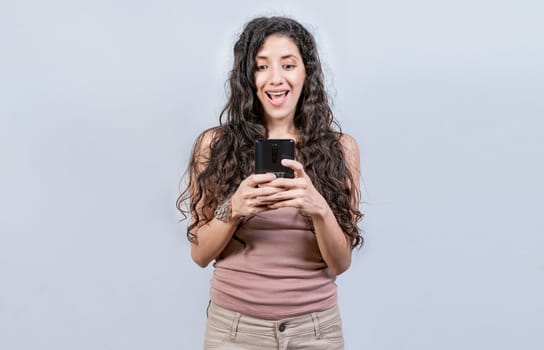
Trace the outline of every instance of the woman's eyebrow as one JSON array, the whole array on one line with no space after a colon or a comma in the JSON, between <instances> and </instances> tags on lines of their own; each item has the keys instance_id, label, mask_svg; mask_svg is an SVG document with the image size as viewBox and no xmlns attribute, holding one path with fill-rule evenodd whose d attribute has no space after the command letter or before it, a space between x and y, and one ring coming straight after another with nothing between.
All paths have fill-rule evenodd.
<instances>
[{"instance_id":1,"label":"woman's eyebrow","mask_svg":"<svg viewBox=\"0 0 544 350\"><path fill-rule=\"evenodd\" d=\"M279 58L283 59L292 58L297 59L299 58L295 55L293 54L289 54L287 55L282 56ZM265 60L269 58L270 57L266 56L258 55L260 56L256 56L256 59L263 59Z\"/></svg>"},{"instance_id":2,"label":"woman's eyebrow","mask_svg":"<svg viewBox=\"0 0 544 350\"><path fill-rule=\"evenodd\" d=\"M293 54L288 54L290 55L285 55L281 57L281 59L285 59L289 58L298 59L298 57L297 56Z\"/></svg>"}]
</instances>

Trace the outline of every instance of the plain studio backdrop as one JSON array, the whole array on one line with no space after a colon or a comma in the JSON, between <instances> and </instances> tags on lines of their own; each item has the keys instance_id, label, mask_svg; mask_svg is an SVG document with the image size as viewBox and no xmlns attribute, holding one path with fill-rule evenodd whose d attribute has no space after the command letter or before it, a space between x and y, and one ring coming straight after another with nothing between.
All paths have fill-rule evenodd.
<instances>
[{"instance_id":1,"label":"plain studio backdrop","mask_svg":"<svg viewBox=\"0 0 544 350\"><path fill-rule=\"evenodd\" d=\"M544 226L542 218L544 191L544 88L543 5L538 1L424 1L172 1L21 1L0 4L0 349L34 349L200 349L202 344L211 267L202 270L190 260L190 248L175 203L192 144L199 132L214 124L225 101L225 83L232 61L232 45L246 22L256 15L290 15L305 24L316 35L335 112L343 128L359 141L362 162L365 247L355 252L351 268L337 279L347 349L442 349L544 349Z\"/></svg>"}]
</instances>

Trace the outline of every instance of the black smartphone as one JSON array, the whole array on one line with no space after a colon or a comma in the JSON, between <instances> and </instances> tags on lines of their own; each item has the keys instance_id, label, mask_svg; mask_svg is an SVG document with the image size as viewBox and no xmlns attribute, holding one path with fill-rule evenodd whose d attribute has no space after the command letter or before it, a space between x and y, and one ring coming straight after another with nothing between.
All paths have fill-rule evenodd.
<instances>
[{"instance_id":1,"label":"black smartphone","mask_svg":"<svg viewBox=\"0 0 544 350\"><path fill-rule=\"evenodd\" d=\"M286 158L289 159L295 159L295 142L291 139L268 139L264 140L257 140L255 143L255 174L274 173L277 177L294 178L294 170L281 165L281 160Z\"/></svg>"}]
</instances>

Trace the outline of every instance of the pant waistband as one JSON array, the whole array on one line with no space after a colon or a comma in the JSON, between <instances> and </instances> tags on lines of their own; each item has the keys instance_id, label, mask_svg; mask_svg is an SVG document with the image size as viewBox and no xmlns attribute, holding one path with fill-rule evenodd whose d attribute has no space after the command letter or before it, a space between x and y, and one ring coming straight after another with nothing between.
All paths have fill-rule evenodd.
<instances>
[{"instance_id":1,"label":"pant waistband","mask_svg":"<svg viewBox=\"0 0 544 350\"><path fill-rule=\"evenodd\" d=\"M250 334L256 334L266 336L282 336L286 337L312 333L319 339L321 335L320 329L324 328L332 324L341 322L338 307L336 306L326 310L287 318L279 320L267 320L244 315L238 312L223 308L211 302L208 311L208 322L212 325L221 329L229 329L231 338L234 338L238 332Z\"/></svg>"}]
</instances>

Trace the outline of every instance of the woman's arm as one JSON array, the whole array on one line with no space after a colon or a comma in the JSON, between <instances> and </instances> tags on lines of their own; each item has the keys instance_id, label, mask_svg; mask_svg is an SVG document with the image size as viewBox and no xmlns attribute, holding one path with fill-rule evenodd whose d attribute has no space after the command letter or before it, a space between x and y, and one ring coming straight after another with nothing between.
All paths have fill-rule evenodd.
<instances>
[{"instance_id":1,"label":"woman's arm","mask_svg":"<svg viewBox=\"0 0 544 350\"><path fill-rule=\"evenodd\" d=\"M271 196L266 200L279 201L269 205L269 208L289 207L296 207L308 213L312 219L320 252L331 273L338 275L347 270L351 263L352 243L349 238L342 230L332 210L323 196L316 190L307 174L304 172L302 164L293 160L283 159L282 164L295 170L296 179L278 179L273 181L268 185L286 188L289 190ZM358 205L359 195L360 164L358 147L356 142L351 136L343 134L340 139L348 169L352 176L356 188L352 189L352 205Z\"/></svg>"},{"instance_id":2,"label":"woman's arm","mask_svg":"<svg viewBox=\"0 0 544 350\"><path fill-rule=\"evenodd\" d=\"M231 216L224 221L214 218L208 223L201 225L194 231L197 241L191 245L191 255L193 260L201 267L205 267L218 256L225 248L229 242L237 228L239 220L243 217L256 214L267 209L266 205L264 205L258 197L267 196L278 192L282 189L271 187L265 187L259 188L258 185L267 183L276 178L274 174L260 174L258 175L252 175L243 180L236 191L229 200L231 208Z\"/></svg>"},{"instance_id":3,"label":"woman's arm","mask_svg":"<svg viewBox=\"0 0 544 350\"><path fill-rule=\"evenodd\" d=\"M205 203L204 197L197 203L196 208L200 218L205 217L213 217L212 220L206 223L200 223L192 230L197 240L191 244L191 255L193 260L201 267L205 267L218 256L225 248L231 239L236 230L241 217L252 215L267 209L266 205L262 203L259 197L265 196L279 192L281 189L270 187L257 187L268 182L276 178L273 174L261 174L257 175L252 175L243 180L233 195L228 199L231 210L231 217L221 220L214 217L213 209L209 208L205 208L199 203ZM190 187L191 185L191 202L195 198L197 190L196 181L198 175L207 165L210 152L210 145L214 135L213 129L205 133L197 142L194 153L194 167L191 172Z\"/></svg>"},{"instance_id":4,"label":"woman's arm","mask_svg":"<svg viewBox=\"0 0 544 350\"><path fill-rule=\"evenodd\" d=\"M312 217L320 250L324 259L327 263L332 272L338 275L347 270L351 264L352 243L348 237L342 230L338 223L334 214L326 202L322 206L322 210ZM359 206L360 180L360 161L358 145L353 137L343 134L340 139L347 167L351 174L355 187L352 191L352 205Z\"/></svg>"}]
</instances>

